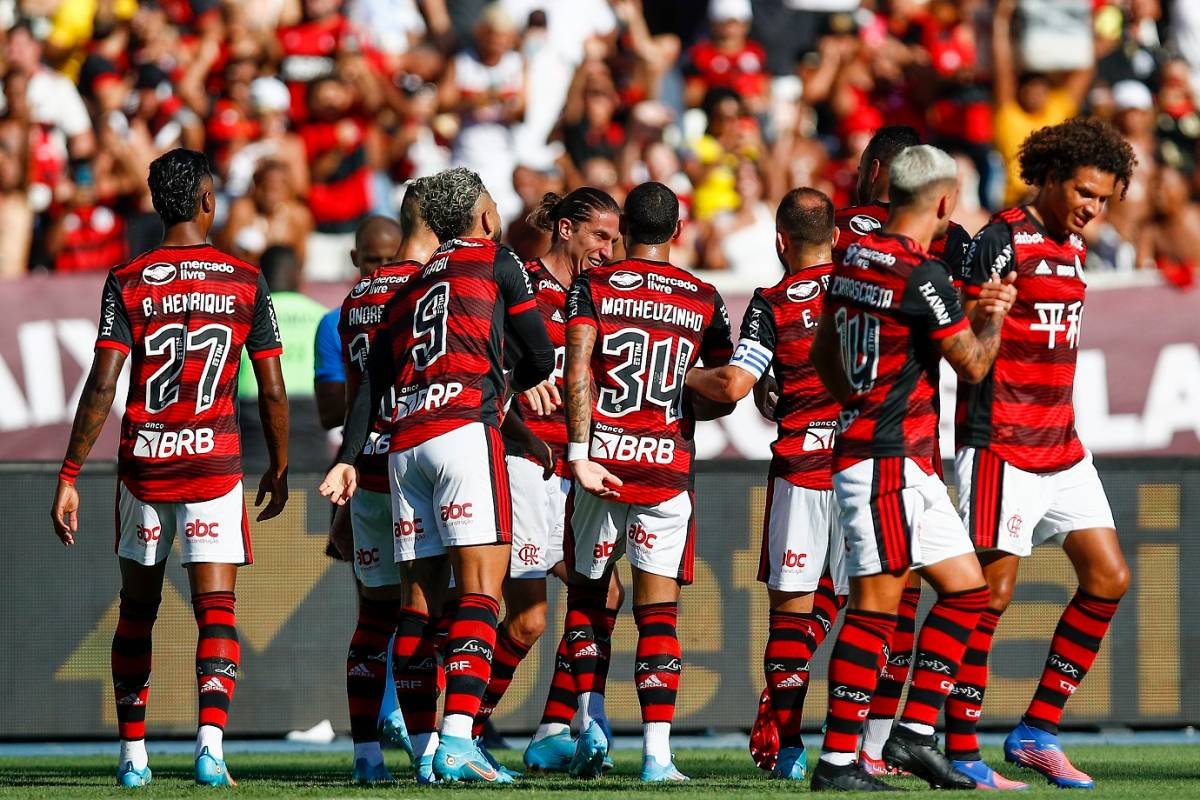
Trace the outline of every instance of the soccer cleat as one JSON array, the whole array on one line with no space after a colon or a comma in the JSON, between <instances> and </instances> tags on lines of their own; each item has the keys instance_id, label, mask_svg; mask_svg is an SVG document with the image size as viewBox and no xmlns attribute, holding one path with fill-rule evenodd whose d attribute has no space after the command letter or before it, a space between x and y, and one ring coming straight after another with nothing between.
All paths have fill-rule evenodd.
<instances>
[{"instance_id":1,"label":"soccer cleat","mask_svg":"<svg viewBox=\"0 0 1200 800\"><path fill-rule=\"evenodd\" d=\"M769 690L764 689L760 697L757 715L751 730L749 740L749 747L752 758L757 766L764 771L769 771L774 768L780 749L780 741L777 723L771 704Z\"/></svg>"},{"instance_id":2,"label":"soccer cleat","mask_svg":"<svg viewBox=\"0 0 1200 800\"><path fill-rule=\"evenodd\" d=\"M674 764L673 759L666 764L659 763L654 756L648 755L644 757L641 778L642 782L685 782L691 779L681 773Z\"/></svg>"},{"instance_id":3,"label":"soccer cleat","mask_svg":"<svg viewBox=\"0 0 1200 800\"><path fill-rule=\"evenodd\" d=\"M444 783L471 782L479 782L503 784L513 783L513 777L495 768L479 751L471 739L442 736L433 759L433 773L437 780Z\"/></svg>"},{"instance_id":4,"label":"soccer cleat","mask_svg":"<svg viewBox=\"0 0 1200 800\"><path fill-rule=\"evenodd\" d=\"M1063 752L1056 735L1021 722L1007 737L1004 743L1005 760L1035 771L1060 788L1092 789L1095 785L1093 779L1073 766Z\"/></svg>"},{"instance_id":5,"label":"soccer cleat","mask_svg":"<svg viewBox=\"0 0 1200 800\"><path fill-rule=\"evenodd\" d=\"M981 759L974 760L953 760L952 763L959 772L975 780L977 789L986 790L1019 791L1029 789L1028 784L1011 780L996 772Z\"/></svg>"},{"instance_id":6,"label":"soccer cleat","mask_svg":"<svg viewBox=\"0 0 1200 800\"><path fill-rule=\"evenodd\" d=\"M575 751L568 766L568 773L573 777L589 779L601 776L603 772L603 763L608 747L608 740L598 722L593 720L585 731L583 731L576 741Z\"/></svg>"},{"instance_id":7,"label":"soccer cleat","mask_svg":"<svg viewBox=\"0 0 1200 800\"><path fill-rule=\"evenodd\" d=\"M401 710L397 709L379 722L379 731L382 739L404 750L411 760L413 757L413 751L411 743Z\"/></svg>"},{"instance_id":8,"label":"soccer cleat","mask_svg":"<svg viewBox=\"0 0 1200 800\"><path fill-rule=\"evenodd\" d=\"M152 775L150 768L148 766L140 770L133 767L132 761L127 761L118 769L117 776L117 784L124 788L136 788L145 786L150 783Z\"/></svg>"},{"instance_id":9,"label":"soccer cleat","mask_svg":"<svg viewBox=\"0 0 1200 800\"><path fill-rule=\"evenodd\" d=\"M843 766L837 765L821 759L812 772L811 787L812 792L822 791L878 792L899 790L867 773L857 762Z\"/></svg>"},{"instance_id":10,"label":"soccer cleat","mask_svg":"<svg viewBox=\"0 0 1200 800\"><path fill-rule=\"evenodd\" d=\"M416 781L419 785L431 785L437 783L437 778L434 773L433 766L433 755L425 755L418 759L414 765L414 773Z\"/></svg>"},{"instance_id":11,"label":"soccer cleat","mask_svg":"<svg viewBox=\"0 0 1200 800\"><path fill-rule=\"evenodd\" d=\"M949 760L937 747L937 738L933 735L923 736L901 725L897 725L884 745L882 756L887 766L906 770L916 777L926 781L933 788L964 790L976 789L976 785L973 779L957 771Z\"/></svg>"},{"instance_id":12,"label":"soccer cleat","mask_svg":"<svg viewBox=\"0 0 1200 800\"><path fill-rule=\"evenodd\" d=\"M536 741L531 741L524 753L523 762L530 772L566 772L575 752L575 742L568 730Z\"/></svg>"},{"instance_id":13,"label":"soccer cleat","mask_svg":"<svg viewBox=\"0 0 1200 800\"><path fill-rule=\"evenodd\" d=\"M596 717L596 721L600 726L605 735L607 742L607 747L602 766L603 770L605 774L615 766L611 756L613 736L611 725L607 718L603 717Z\"/></svg>"},{"instance_id":14,"label":"soccer cleat","mask_svg":"<svg viewBox=\"0 0 1200 800\"><path fill-rule=\"evenodd\" d=\"M369 785L394 782L394 778L383 763L371 764L364 758L359 758L354 761L352 781L361 785Z\"/></svg>"},{"instance_id":15,"label":"soccer cleat","mask_svg":"<svg viewBox=\"0 0 1200 800\"><path fill-rule=\"evenodd\" d=\"M888 766L882 759L874 759L864 752L860 752L859 759L859 763L868 774L878 777L886 776L901 777L905 777L910 776L908 772Z\"/></svg>"},{"instance_id":16,"label":"soccer cleat","mask_svg":"<svg viewBox=\"0 0 1200 800\"><path fill-rule=\"evenodd\" d=\"M807 754L805 748L801 747L786 747L781 749L771 773L771 778L800 781L807 777Z\"/></svg>"},{"instance_id":17,"label":"soccer cleat","mask_svg":"<svg viewBox=\"0 0 1200 800\"><path fill-rule=\"evenodd\" d=\"M219 759L210 754L208 747L204 747L196 759L195 766L196 773L195 780L196 784L218 787L232 787L236 785L229 772L223 759Z\"/></svg>"},{"instance_id":18,"label":"soccer cleat","mask_svg":"<svg viewBox=\"0 0 1200 800\"><path fill-rule=\"evenodd\" d=\"M523 775L518 771L512 770L500 764L497 759L493 756L483 743L482 737L475 738L475 744L478 751L493 768L508 775L513 778L521 777Z\"/></svg>"}]
</instances>

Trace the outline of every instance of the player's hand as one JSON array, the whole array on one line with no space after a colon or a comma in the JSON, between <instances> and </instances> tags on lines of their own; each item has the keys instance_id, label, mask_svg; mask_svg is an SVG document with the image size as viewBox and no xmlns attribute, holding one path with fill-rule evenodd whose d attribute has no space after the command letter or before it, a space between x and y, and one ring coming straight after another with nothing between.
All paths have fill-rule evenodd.
<instances>
[{"instance_id":1,"label":"player's hand","mask_svg":"<svg viewBox=\"0 0 1200 800\"><path fill-rule=\"evenodd\" d=\"M551 381L547 380L525 391L521 394L533 412L539 416L548 416L562 406L561 397L555 384Z\"/></svg>"},{"instance_id":2,"label":"player's hand","mask_svg":"<svg viewBox=\"0 0 1200 800\"><path fill-rule=\"evenodd\" d=\"M256 517L256 521L264 521L278 516L284 508L288 499L287 469L286 467L279 471L270 468L265 472L260 480L259 487L254 507L262 506L265 496L270 495L269 501Z\"/></svg>"},{"instance_id":3,"label":"player's hand","mask_svg":"<svg viewBox=\"0 0 1200 800\"><path fill-rule=\"evenodd\" d=\"M349 562L353 559L353 539L349 509L345 506L339 506L335 511L331 524L328 540L328 544L341 560Z\"/></svg>"},{"instance_id":4,"label":"player's hand","mask_svg":"<svg viewBox=\"0 0 1200 800\"><path fill-rule=\"evenodd\" d=\"M357 489L357 475L353 465L345 464L336 464L327 474L319 489L321 496L329 498L336 505L345 505Z\"/></svg>"},{"instance_id":5,"label":"player's hand","mask_svg":"<svg viewBox=\"0 0 1200 800\"><path fill-rule=\"evenodd\" d=\"M78 530L78 520L79 498L78 492L75 485L59 480L51 512L52 521L56 534L65 546L69 546L75 543L74 535Z\"/></svg>"},{"instance_id":6,"label":"player's hand","mask_svg":"<svg viewBox=\"0 0 1200 800\"><path fill-rule=\"evenodd\" d=\"M763 379L760 386L755 386L755 391L758 408L762 416L769 420L775 420L775 412L779 397L779 389L778 384L773 375L767 374Z\"/></svg>"},{"instance_id":7,"label":"player's hand","mask_svg":"<svg viewBox=\"0 0 1200 800\"><path fill-rule=\"evenodd\" d=\"M976 306L985 314L991 316L1004 317L1010 310L1018 294L1014 284L1018 273L1014 270L1006 274L1002 280L993 272L991 278L981 286Z\"/></svg>"},{"instance_id":8,"label":"player's hand","mask_svg":"<svg viewBox=\"0 0 1200 800\"><path fill-rule=\"evenodd\" d=\"M543 481L548 480L554 475L555 469L555 460L553 452L550 446L543 441L539 439L533 447L532 450L534 456L543 469Z\"/></svg>"},{"instance_id":9,"label":"player's hand","mask_svg":"<svg viewBox=\"0 0 1200 800\"><path fill-rule=\"evenodd\" d=\"M617 499L620 495L616 488L624 485L622 481L603 466L589 460L580 460L571 462L571 467L575 478L583 489L599 497L606 499Z\"/></svg>"}]
</instances>

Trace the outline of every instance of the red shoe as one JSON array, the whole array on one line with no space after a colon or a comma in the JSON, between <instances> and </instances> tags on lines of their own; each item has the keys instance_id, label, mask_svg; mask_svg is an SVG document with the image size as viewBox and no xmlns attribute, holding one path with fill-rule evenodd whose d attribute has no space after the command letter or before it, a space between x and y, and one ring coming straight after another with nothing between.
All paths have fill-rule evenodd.
<instances>
[{"instance_id":1,"label":"red shoe","mask_svg":"<svg viewBox=\"0 0 1200 800\"><path fill-rule=\"evenodd\" d=\"M858 763L863 769L868 774L874 777L889 776L896 777L908 777L911 773L893 767L889 767L882 759L873 759L864 752L860 752Z\"/></svg>"},{"instance_id":2,"label":"red shoe","mask_svg":"<svg viewBox=\"0 0 1200 800\"><path fill-rule=\"evenodd\" d=\"M751 730L749 740L749 749L753 760L760 769L770 772L774 768L780 749L780 740L777 722L772 709L768 690L764 689L760 698L757 715Z\"/></svg>"}]
</instances>

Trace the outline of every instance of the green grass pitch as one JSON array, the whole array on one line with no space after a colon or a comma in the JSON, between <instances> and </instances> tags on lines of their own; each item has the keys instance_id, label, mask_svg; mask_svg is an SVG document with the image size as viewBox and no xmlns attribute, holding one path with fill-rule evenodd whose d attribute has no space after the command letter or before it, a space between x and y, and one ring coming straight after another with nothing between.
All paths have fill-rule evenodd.
<instances>
[{"instance_id":1,"label":"green grass pitch","mask_svg":"<svg viewBox=\"0 0 1200 800\"><path fill-rule=\"evenodd\" d=\"M635 751L617 751L615 772L600 781L582 782L563 777L535 776L522 779L517 787L418 787L407 778L407 759L394 751L387 751L396 773L407 779L388 787L360 787L349 784L350 754L232 754L228 763L240 786L233 790L198 787L192 783L191 759L184 756L153 756L154 783L142 790L121 790L114 784L112 757L0 758L0 798L206 797L268 798L299 797L355 799L429 797L434 795L511 800L532 798L626 800L632 795L651 796L659 793L681 800L723 800L731 798L789 797L808 790L807 784L786 784L770 781L754 767L743 750L684 750L677 753L676 762L693 780L685 785L647 787L638 781L639 759ZM1078 746L1069 751L1074 763L1097 779L1096 798L1200 798L1200 746L1174 746ZM1062 796L1033 774L1006 767L1005 774L1027 780L1034 790L1023 797ZM931 797L916 780L891 781L909 790L904 797ZM517 766L521 754L515 751L497 751L500 762ZM984 751L994 766L1002 763L999 751Z\"/></svg>"}]
</instances>

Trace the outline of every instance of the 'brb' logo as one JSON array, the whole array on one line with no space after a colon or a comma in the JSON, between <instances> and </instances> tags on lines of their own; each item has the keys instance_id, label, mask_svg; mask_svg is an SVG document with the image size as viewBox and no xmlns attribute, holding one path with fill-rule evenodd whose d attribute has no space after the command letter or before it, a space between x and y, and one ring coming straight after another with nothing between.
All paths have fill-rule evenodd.
<instances>
[{"instance_id":1,"label":"'brb' logo","mask_svg":"<svg viewBox=\"0 0 1200 800\"><path fill-rule=\"evenodd\" d=\"M649 533L640 523L633 523L628 530L628 538L636 545L640 545L644 547L648 550L653 549L658 534Z\"/></svg>"},{"instance_id":2,"label":"'brb' logo","mask_svg":"<svg viewBox=\"0 0 1200 800\"><path fill-rule=\"evenodd\" d=\"M473 515L472 508L474 504L469 502L464 504L452 503L448 505L441 506L440 512L442 521L467 520L472 519Z\"/></svg>"},{"instance_id":3,"label":"'brb' logo","mask_svg":"<svg viewBox=\"0 0 1200 800\"><path fill-rule=\"evenodd\" d=\"M612 556L615 550L615 542L602 542L595 545L593 552L593 557L598 560Z\"/></svg>"},{"instance_id":4,"label":"'brb' logo","mask_svg":"<svg viewBox=\"0 0 1200 800\"><path fill-rule=\"evenodd\" d=\"M807 553L797 553L789 549L786 550L782 560L782 566L786 568L804 568L807 557Z\"/></svg>"},{"instance_id":5,"label":"'brb' logo","mask_svg":"<svg viewBox=\"0 0 1200 800\"><path fill-rule=\"evenodd\" d=\"M185 529L185 536L190 539L208 537L214 539L218 538L218 522L207 523L198 519L186 524Z\"/></svg>"},{"instance_id":6,"label":"'brb' logo","mask_svg":"<svg viewBox=\"0 0 1200 800\"><path fill-rule=\"evenodd\" d=\"M136 526L136 537L138 541L147 544L153 541L158 541L160 537L161 526L147 527L140 524Z\"/></svg>"},{"instance_id":7,"label":"'brb' logo","mask_svg":"<svg viewBox=\"0 0 1200 800\"><path fill-rule=\"evenodd\" d=\"M415 535L424 535L422 518L415 518L413 521L401 520L394 523L394 537L398 538Z\"/></svg>"}]
</instances>

